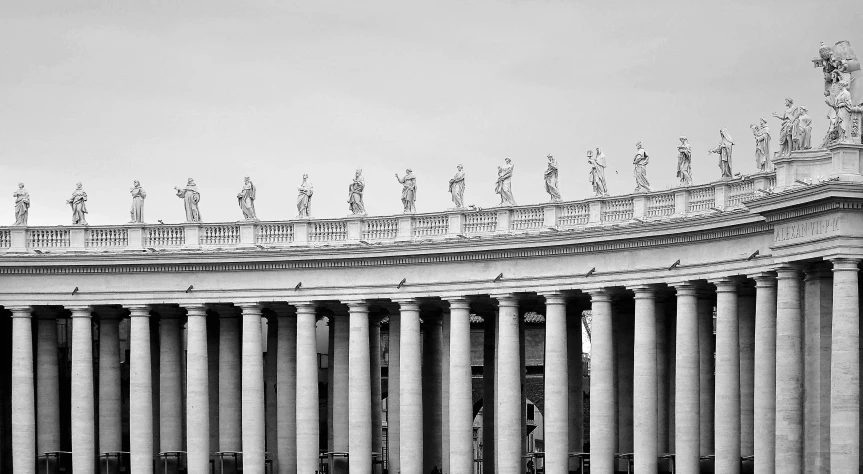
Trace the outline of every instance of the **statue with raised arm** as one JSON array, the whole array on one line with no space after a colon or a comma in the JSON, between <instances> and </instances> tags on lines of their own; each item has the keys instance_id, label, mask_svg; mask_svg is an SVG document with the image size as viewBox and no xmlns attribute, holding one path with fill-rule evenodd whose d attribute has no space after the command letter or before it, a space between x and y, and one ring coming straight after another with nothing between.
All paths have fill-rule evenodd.
<instances>
[{"instance_id":1,"label":"statue with raised arm","mask_svg":"<svg viewBox=\"0 0 863 474\"><path fill-rule=\"evenodd\" d=\"M683 136L679 137L680 143L678 146L678 157L677 176L680 181L680 186L690 186L692 182L691 169L691 154L692 150L687 138L688 137Z\"/></svg>"},{"instance_id":2,"label":"statue with raised arm","mask_svg":"<svg viewBox=\"0 0 863 474\"><path fill-rule=\"evenodd\" d=\"M396 172L395 176L401 185L403 185L402 195L401 199L404 209L404 213L415 213L416 209L415 205L417 188L416 185L416 179L411 169L407 169L404 177L400 178Z\"/></svg>"},{"instance_id":3,"label":"statue with raised arm","mask_svg":"<svg viewBox=\"0 0 863 474\"><path fill-rule=\"evenodd\" d=\"M310 218L310 203L313 193L313 185L308 180L308 175L304 173L302 182L298 189L299 193L297 199L298 218Z\"/></svg>"},{"instance_id":4,"label":"statue with raised arm","mask_svg":"<svg viewBox=\"0 0 863 474\"><path fill-rule=\"evenodd\" d=\"M141 186L139 180L134 180L132 189L130 187L130 193L132 197L132 203L130 213L131 218L130 223L144 223L143 210L144 212L144 201L146 197L146 193Z\"/></svg>"},{"instance_id":5,"label":"statue with raised arm","mask_svg":"<svg viewBox=\"0 0 863 474\"><path fill-rule=\"evenodd\" d=\"M787 156L796 149L795 142L799 112L799 108L794 105L793 99L789 97L785 99L786 108L782 115L773 112L774 117L782 120L779 142L780 146L780 156Z\"/></svg>"},{"instance_id":6,"label":"statue with raised arm","mask_svg":"<svg viewBox=\"0 0 863 474\"><path fill-rule=\"evenodd\" d=\"M755 154L756 160L756 168L761 171L772 171L772 156L770 153L770 142L771 138L769 128L767 122L764 118L760 118L760 124L756 125L754 124L750 126L756 142L756 150Z\"/></svg>"},{"instance_id":7,"label":"statue with raised arm","mask_svg":"<svg viewBox=\"0 0 863 474\"><path fill-rule=\"evenodd\" d=\"M650 192L650 187L646 175L646 167L649 162L649 158L640 141L636 144L637 152L633 160L634 168L634 175L636 182L636 187L634 191L635 193L646 192Z\"/></svg>"},{"instance_id":8,"label":"statue with raised arm","mask_svg":"<svg viewBox=\"0 0 863 474\"><path fill-rule=\"evenodd\" d=\"M194 181L193 178L188 178L186 187L180 188L175 186L176 195L184 200L185 211L186 215L186 222L191 223L201 223L201 217L199 209L200 194Z\"/></svg>"},{"instance_id":9,"label":"statue with raised arm","mask_svg":"<svg viewBox=\"0 0 863 474\"><path fill-rule=\"evenodd\" d=\"M239 206L243 214L244 220L257 220L254 202L256 198L256 187L251 181L249 177L245 177L243 186L240 192L237 196Z\"/></svg>"},{"instance_id":10,"label":"statue with raised arm","mask_svg":"<svg viewBox=\"0 0 863 474\"><path fill-rule=\"evenodd\" d=\"M498 167L498 178L496 184L495 192L501 196L501 206L513 206L517 205L513 197L511 185L511 181L513 173L514 165L512 165L511 158L507 157L505 160L506 165Z\"/></svg>"},{"instance_id":11,"label":"statue with raised arm","mask_svg":"<svg viewBox=\"0 0 863 474\"><path fill-rule=\"evenodd\" d=\"M76 183L76 189L73 193L71 198L66 201L72 207L72 221L73 225L88 225L85 214L88 212L86 208L87 194L82 188L82 183Z\"/></svg>"},{"instance_id":12,"label":"statue with raised arm","mask_svg":"<svg viewBox=\"0 0 863 474\"><path fill-rule=\"evenodd\" d=\"M19 226L26 226L27 224L30 202L29 194L24 187L24 183L18 183L18 189L12 194L15 199L15 216L16 220L14 225Z\"/></svg>"},{"instance_id":13,"label":"statue with raised arm","mask_svg":"<svg viewBox=\"0 0 863 474\"><path fill-rule=\"evenodd\" d=\"M605 196L608 194L605 176L606 159L600 148L597 146L595 157L591 150L587 150L587 156L588 162L591 167L590 176L590 181L592 185L595 196Z\"/></svg>"},{"instance_id":14,"label":"statue with raised arm","mask_svg":"<svg viewBox=\"0 0 863 474\"><path fill-rule=\"evenodd\" d=\"M355 177L349 187L349 197L348 202L352 215L365 215L366 213L363 201L363 195L365 184L361 169L356 169Z\"/></svg>"},{"instance_id":15,"label":"statue with raised arm","mask_svg":"<svg viewBox=\"0 0 863 474\"><path fill-rule=\"evenodd\" d=\"M561 201L561 195L558 186L558 164L551 154L547 155L548 163L548 167L544 174L546 191L550 196L552 202L557 202Z\"/></svg>"},{"instance_id":16,"label":"statue with raised arm","mask_svg":"<svg viewBox=\"0 0 863 474\"><path fill-rule=\"evenodd\" d=\"M457 167L457 172L454 177L449 180L449 191L451 194L452 200L455 205L456 209L464 209L465 174L463 170L463 167L460 163Z\"/></svg>"},{"instance_id":17,"label":"statue with raised arm","mask_svg":"<svg viewBox=\"0 0 863 474\"><path fill-rule=\"evenodd\" d=\"M717 153L720 157L719 163L718 165L721 171L721 179L725 180L733 178L732 169L732 154L733 142L731 137L726 128L720 130L721 141L718 146L710 150L710 153Z\"/></svg>"}]
</instances>

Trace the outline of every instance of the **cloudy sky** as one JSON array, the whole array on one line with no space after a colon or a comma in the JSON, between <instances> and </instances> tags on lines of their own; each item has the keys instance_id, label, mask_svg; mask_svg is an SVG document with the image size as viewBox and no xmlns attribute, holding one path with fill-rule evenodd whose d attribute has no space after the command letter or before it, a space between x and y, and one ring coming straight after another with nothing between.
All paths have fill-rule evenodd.
<instances>
[{"instance_id":1,"label":"cloudy sky","mask_svg":"<svg viewBox=\"0 0 863 474\"><path fill-rule=\"evenodd\" d=\"M0 4L0 194L7 193L7 204L0 207L0 223L14 222L12 192L22 180L31 194L31 225L70 224L71 212L65 202L80 180L89 194L90 224L127 223L130 185L139 178L147 192L145 219L182 222L183 206L172 190L193 176L202 192L201 211L205 222L230 221L242 217L235 198L246 175L258 186L257 214L266 221L295 217L296 188L306 172L316 188L311 211L316 218L346 216L347 187L356 168L363 168L367 184L365 202L371 215L400 213L400 186L393 175L411 167L418 178L418 210L423 213L452 207L446 184L460 162L467 172L466 202L487 208L500 201L493 191L497 167L509 155L515 163L514 196L522 204L546 201L542 178L549 152L560 161L560 185L565 200L590 196L585 150L601 146L607 156L610 193L630 193L634 186L631 163L636 141L642 140L652 159L647 175L655 189L674 186L678 136L687 135L693 146L693 175L698 184L718 179L717 157L706 152L719 141L719 129L727 126L734 139L734 171L746 174L755 170L751 123L767 117L776 143L779 121L769 116L782 110L786 95L807 106L814 121L813 142L820 142L826 127L820 72L811 65L820 43L847 39L863 54L863 9L850 0L831 1L829 9L814 1L633 2L525 1L274 1L173 0L169 1L3 0Z\"/></svg>"}]
</instances>

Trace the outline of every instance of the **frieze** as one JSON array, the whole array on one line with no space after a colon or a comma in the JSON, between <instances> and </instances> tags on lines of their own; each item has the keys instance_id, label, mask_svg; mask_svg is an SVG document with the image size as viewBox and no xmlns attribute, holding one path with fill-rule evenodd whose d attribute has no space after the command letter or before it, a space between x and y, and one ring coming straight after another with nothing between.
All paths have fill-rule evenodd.
<instances>
[{"instance_id":1,"label":"frieze","mask_svg":"<svg viewBox=\"0 0 863 474\"><path fill-rule=\"evenodd\" d=\"M805 241L815 240L840 234L840 226L841 218L836 216L822 218L787 224L777 225L774 230L774 242L777 244L790 244Z\"/></svg>"},{"instance_id":2,"label":"frieze","mask_svg":"<svg viewBox=\"0 0 863 474\"><path fill-rule=\"evenodd\" d=\"M863 210L863 202L857 201L844 201L835 200L804 206L797 208L774 213L766 216L766 222L773 224L781 221L798 218L819 213L837 210Z\"/></svg>"}]
</instances>

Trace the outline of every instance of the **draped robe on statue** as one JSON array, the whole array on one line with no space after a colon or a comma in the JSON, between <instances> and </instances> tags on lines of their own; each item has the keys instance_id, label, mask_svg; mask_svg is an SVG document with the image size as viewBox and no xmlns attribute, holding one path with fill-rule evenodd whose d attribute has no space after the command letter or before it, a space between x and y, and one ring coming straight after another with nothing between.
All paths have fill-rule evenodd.
<instances>
[{"instance_id":1,"label":"draped robe on statue","mask_svg":"<svg viewBox=\"0 0 863 474\"><path fill-rule=\"evenodd\" d=\"M681 186L688 186L692 183L691 170L691 145L687 143L678 146L678 162L677 177L679 178Z\"/></svg>"},{"instance_id":2,"label":"draped robe on statue","mask_svg":"<svg viewBox=\"0 0 863 474\"><path fill-rule=\"evenodd\" d=\"M463 198L465 187L465 174L463 171L459 171L449 182L449 191L452 195L452 199L456 207L460 209L464 207L464 198Z\"/></svg>"},{"instance_id":3,"label":"draped robe on statue","mask_svg":"<svg viewBox=\"0 0 863 474\"><path fill-rule=\"evenodd\" d=\"M501 205L510 205L512 206L517 205L514 200L511 188L511 182L514 166L515 165L510 164L499 167L499 174L496 186L495 192L501 195Z\"/></svg>"},{"instance_id":4,"label":"draped robe on statue","mask_svg":"<svg viewBox=\"0 0 863 474\"><path fill-rule=\"evenodd\" d=\"M86 205L87 195L82 189L77 189L72 196L67 202L71 205L73 213L73 225L87 225L85 213L87 213Z\"/></svg>"},{"instance_id":5,"label":"draped robe on statue","mask_svg":"<svg viewBox=\"0 0 863 474\"><path fill-rule=\"evenodd\" d=\"M15 225L21 225L26 226L27 224L28 214L30 202L29 194L24 188L20 188L12 195L16 198L15 205L15 214L16 220Z\"/></svg>"},{"instance_id":6,"label":"draped robe on statue","mask_svg":"<svg viewBox=\"0 0 863 474\"><path fill-rule=\"evenodd\" d=\"M365 214L365 210L363 201L364 179L362 176L357 176L349 186L349 197L348 201L352 214Z\"/></svg>"},{"instance_id":7,"label":"draped robe on statue","mask_svg":"<svg viewBox=\"0 0 863 474\"><path fill-rule=\"evenodd\" d=\"M402 201L405 213L409 213L416 212L415 204L417 187L416 186L416 178L412 173L408 173L402 178L398 180L403 186L401 201Z\"/></svg>"},{"instance_id":8,"label":"draped robe on statue","mask_svg":"<svg viewBox=\"0 0 863 474\"><path fill-rule=\"evenodd\" d=\"M136 186L131 189L132 199L132 205L130 210L131 220L132 223L143 223L144 219L143 215L144 201L146 194L144 190L140 186Z\"/></svg>"},{"instance_id":9,"label":"draped robe on statue","mask_svg":"<svg viewBox=\"0 0 863 474\"><path fill-rule=\"evenodd\" d=\"M756 142L756 164L758 169L762 171L768 171L772 169L772 157L770 154L770 142L771 138L768 125L765 125L760 127L756 127L754 130Z\"/></svg>"},{"instance_id":10,"label":"draped robe on statue","mask_svg":"<svg viewBox=\"0 0 863 474\"><path fill-rule=\"evenodd\" d=\"M256 219L256 214L254 206L254 201L256 197L256 189L254 185L251 181L247 181L238 195L238 202L243 214L244 219Z\"/></svg>"},{"instance_id":11,"label":"draped robe on statue","mask_svg":"<svg viewBox=\"0 0 863 474\"><path fill-rule=\"evenodd\" d=\"M200 199L200 194L197 190L197 186L194 184L188 184L182 189L177 189L177 196L184 199L186 218L186 222L201 222L201 218L198 206Z\"/></svg>"},{"instance_id":12,"label":"draped robe on statue","mask_svg":"<svg viewBox=\"0 0 863 474\"><path fill-rule=\"evenodd\" d=\"M553 202L561 201L561 195L558 188L558 172L557 161L552 160L548 163L548 167L545 173L545 188Z\"/></svg>"},{"instance_id":13,"label":"draped robe on statue","mask_svg":"<svg viewBox=\"0 0 863 474\"><path fill-rule=\"evenodd\" d=\"M711 153L716 153L720 155L720 159L718 165L721 171L721 175L722 179L728 179L732 177L732 151L733 143L730 136L724 130L720 132L721 134L721 143L715 148L711 150Z\"/></svg>"},{"instance_id":14,"label":"draped robe on statue","mask_svg":"<svg viewBox=\"0 0 863 474\"><path fill-rule=\"evenodd\" d=\"M313 186L305 180L298 189L299 193L297 199L298 217L310 217L310 200L313 194Z\"/></svg>"},{"instance_id":15,"label":"draped robe on statue","mask_svg":"<svg viewBox=\"0 0 863 474\"><path fill-rule=\"evenodd\" d=\"M643 148L639 148L633 161L634 167L634 175L636 182L635 192L650 192L650 187L646 175L646 167L649 162L648 156Z\"/></svg>"},{"instance_id":16,"label":"draped robe on statue","mask_svg":"<svg viewBox=\"0 0 863 474\"><path fill-rule=\"evenodd\" d=\"M595 158L588 161L591 165L590 180L596 196L600 196L607 195L607 187L604 173L606 165L606 160L604 155L600 150L597 154Z\"/></svg>"}]
</instances>

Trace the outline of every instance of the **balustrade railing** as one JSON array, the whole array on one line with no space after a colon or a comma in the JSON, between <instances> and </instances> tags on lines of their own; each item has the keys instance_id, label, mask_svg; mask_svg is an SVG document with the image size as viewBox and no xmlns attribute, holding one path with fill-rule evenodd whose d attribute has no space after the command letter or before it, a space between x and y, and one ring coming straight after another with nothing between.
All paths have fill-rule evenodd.
<instances>
[{"instance_id":1,"label":"balustrade railing","mask_svg":"<svg viewBox=\"0 0 863 474\"><path fill-rule=\"evenodd\" d=\"M638 219L660 220L673 216L678 217L740 207L760 189L773 187L775 176L761 174L755 177L671 190L616 197L596 197L582 201L480 210L454 210L433 214L274 222L243 221L230 223L149 225L127 224L115 226L33 227L0 227L0 253L24 252L29 249L89 250L127 250L248 248L264 245L284 246L330 244L350 245L370 241L385 242L400 239L447 239L459 235L478 236L558 228L563 229L581 226L602 226L606 224L623 224Z\"/></svg>"}]
</instances>

